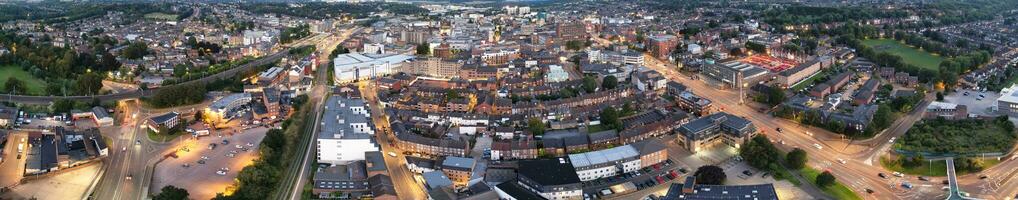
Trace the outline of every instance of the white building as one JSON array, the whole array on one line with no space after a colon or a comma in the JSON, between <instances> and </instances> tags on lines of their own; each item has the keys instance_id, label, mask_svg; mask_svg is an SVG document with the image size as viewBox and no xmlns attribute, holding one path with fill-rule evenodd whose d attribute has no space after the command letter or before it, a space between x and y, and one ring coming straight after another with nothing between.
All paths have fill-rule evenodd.
<instances>
[{"instance_id":1,"label":"white building","mask_svg":"<svg viewBox=\"0 0 1018 200\"><path fill-rule=\"evenodd\" d=\"M365 43L363 46L363 50L362 52L366 54L386 54L385 49L383 44L377 43Z\"/></svg>"},{"instance_id":2,"label":"white building","mask_svg":"<svg viewBox=\"0 0 1018 200\"><path fill-rule=\"evenodd\" d=\"M569 76L567 72L561 67L563 66L555 65L549 65L548 67L549 69L547 74L546 75L546 81L551 82L562 82L567 80Z\"/></svg>"},{"instance_id":3,"label":"white building","mask_svg":"<svg viewBox=\"0 0 1018 200\"><path fill-rule=\"evenodd\" d=\"M215 119L220 120L232 119L241 108L252 101L252 97L250 93L235 93L218 99L208 106L205 111L207 115L209 115Z\"/></svg>"},{"instance_id":4,"label":"white building","mask_svg":"<svg viewBox=\"0 0 1018 200\"><path fill-rule=\"evenodd\" d=\"M602 50L589 50L587 51L590 62L597 63L610 63L616 65L632 65L643 66L645 59L643 54L638 52L621 52Z\"/></svg>"},{"instance_id":5,"label":"white building","mask_svg":"<svg viewBox=\"0 0 1018 200\"><path fill-rule=\"evenodd\" d=\"M334 60L334 79L336 83L347 83L359 80L363 80L388 75L397 72L399 67L414 57L413 56L399 54L395 55L373 54L349 53L336 56Z\"/></svg>"},{"instance_id":6,"label":"white building","mask_svg":"<svg viewBox=\"0 0 1018 200\"><path fill-rule=\"evenodd\" d=\"M362 99L352 99L336 95L332 95L327 101L319 129L319 134L317 140L317 158L320 163L340 164L358 160L364 160L365 152L374 151L379 151L378 145L373 140L374 131L370 122L370 115Z\"/></svg>"},{"instance_id":7,"label":"white building","mask_svg":"<svg viewBox=\"0 0 1018 200\"><path fill-rule=\"evenodd\" d=\"M996 101L996 107L997 111L1001 114L1007 115L1011 117L1018 117L1018 84L1014 84L1007 88L1002 89L1000 93L1001 95Z\"/></svg>"},{"instance_id":8,"label":"white building","mask_svg":"<svg viewBox=\"0 0 1018 200\"><path fill-rule=\"evenodd\" d=\"M576 154L571 154L568 156L575 170L577 175L581 181L588 181L600 178L611 177L620 174L635 171L641 169L641 161L639 151L630 145L626 145L608 149Z\"/></svg>"}]
</instances>

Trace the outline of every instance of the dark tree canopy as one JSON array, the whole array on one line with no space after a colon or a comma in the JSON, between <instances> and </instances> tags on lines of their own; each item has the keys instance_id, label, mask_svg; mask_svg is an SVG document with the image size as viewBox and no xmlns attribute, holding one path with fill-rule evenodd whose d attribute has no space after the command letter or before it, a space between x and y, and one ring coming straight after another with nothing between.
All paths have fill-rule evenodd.
<instances>
[{"instance_id":1,"label":"dark tree canopy","mask_svg":"<svg viewBox=\"0 0 1018 200\"><path fill-rule=\"evenodd\" d=\"M187 200L189 195L188 191L182 188L180 188L170 185L169 185L162 188L159 194L153 196L153 200Z\"/></svg>"},{"instance_id":2,"label":"dark tree canopy","mask_svg":"<svg viewBox=\"0 0 1018 200\"><path fill-rule=\"evenodd\" d=\"M818 187L825 188L833 185L836 183L836 179L830 172L826 171L825 171L818 175L816 179L816 184Z\"/></svg>"},{"instance_id":3,"label":"dark tree canopy","mask_svg":"<svg viewBox=\"0 0 1018 200\"><path fill-rule=\"evenodd\" d=\"M694 174L696 177L696 184L719 185L723 185L726 179L726 175L723 169L717 166L711 165L705 165L698 168Z\"/></svg>"},{"instance_id":4,"label":"dark tree canopy","mask_svg":"<svg viewBox=\"0 0 1018 200\"><path fill-rule=\"evenodd\" d=\"M615 76L609 75L607 76L605 76L602 81L602 88L607 89L614 89L616 88L618 84L618 80Z\"/></svg>"},{"instance_id":5,"label":"dark tree canopy","mask_svg":"<svg viewBox=\"0 0 1018 200\"><path fill-rule=\"evenodd\" d=\"M786 155L786 163L789 168L796 169L801 169L805 167L806 166L807 158L807 152L801 149L797 148L795 148Z\"/></svg>"}]
</instances>

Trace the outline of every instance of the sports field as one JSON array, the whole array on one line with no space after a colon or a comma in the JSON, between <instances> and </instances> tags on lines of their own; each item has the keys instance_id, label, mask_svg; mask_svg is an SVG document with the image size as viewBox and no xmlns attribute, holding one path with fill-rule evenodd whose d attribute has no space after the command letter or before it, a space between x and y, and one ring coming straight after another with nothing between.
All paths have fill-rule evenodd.
<instances>
[{"instance_id":1,"label":"sports field","mask_svg":"<svg viewBox=\"0 0 1018 200\"><path fill-rule=\"evenodd\" d=\"M158 12L152 12L154 13L149 13L144 15L145 18L152 19L168 21L176 21L177 17L177 15L175 14L170 14Z\"/></svg>"},{"instance_id":2,"label":"sports field","mask_svg":"<svg viewBox=\"0 0 1018 200\"><path fill-rule=\"evenodd\" d=\"M939 70L939 64L943 61L942 57L917 49L905 44L892 39L869 39L863 41L863 44L872 48L878 52L888 52L894 55L897 55L901 57L905 63L932 70Z\"/></svg>"},{"instance_id":3,"label":"sports field","mask_svg":"<svg viewBox=\"0 0 1018 200\"><path fill-rule=\"evenodd\" d=\"M10 77L14 77L20 80L25 82L28 87L28 93L38 95L44 94L44 91L46 84L44 81L33 76L28 72L16 66L0 66L0 89L6 90L4 84Z\"/></svg>"}]
</instances>

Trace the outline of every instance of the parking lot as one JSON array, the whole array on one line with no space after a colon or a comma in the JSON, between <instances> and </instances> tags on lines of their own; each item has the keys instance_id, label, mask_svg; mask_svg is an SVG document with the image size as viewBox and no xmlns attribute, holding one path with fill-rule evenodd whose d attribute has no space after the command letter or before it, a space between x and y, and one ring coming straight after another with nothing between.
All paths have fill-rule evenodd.
<instances>
[{"instance_id":1,"label":"parking lot","mask_svg":"<svg viewBox=\"0 0 1018 200\"><path fill-rule=\"evenodd\" d=\"M99 169L102 168L102 164L98 163L72 169L64 169L55 175L29 181L25 183L12 188L10 192L0 195L0 199L27 199L52 200L81 199L83 195L98 177Z\"/></svg>"},{"instance_id":2,"label":"parking lot","mask_svg":"<svg viewBox=\"0 0 1018 200\"><path fill-rule=\"evenodd\" d=\"M15 185L20 181L23 175L25 164L27 158L28 146L27 142L21 142L27 139L28 136L26 132L13 131L8 133L9 135L3 150L3 159L0 163L0 188ZM18 150L18 144L22 144L23 148L19 154Z\"/></svg>"},{"instance_id":3,"label":"parking lot","mask_svg":"<svg viewBox=\"0 0 1018 200\"><path fill-rule=\"evenodd\" d=\"M186 140L184 144L176 144L177 148L184 148L188 151L177 151L179 158L169 158L162 162L156 167L153 179L151 191L155 192L167 185L174 185L188 190L192 199L211 199L218 193L222 193L232 186L234 178L244 166L250 165L257 157L258 145L264 137L268 129L264 127L258 127L245 130L240 134L202 137L196 140ZM216 174L223 168L229 168L224 174ZM213 143L217 146L210 150L209 145ZM223 144L223 140L227 140L227 144ZM228 157L231 153L234 157Z\"/></svg>"},{"instance_id":4,"label":"parking lot","mask_svg":"<svg viewBox=\"0 0 1018 200\"><path fill-rule=\"evenodd\" d=\"M959 89L958 91L944 97L944 101L960 105L966 105L968 110L969 114L976 114L980 116L998 116L997 112L993 112L993 107L995 104L996 99L1000 98L1000 94L992 91L982 92L965 89ZM980 100L980 95L984 97ZM967 91L968 95L964 95Z\"/></svg>"}]
</instances>

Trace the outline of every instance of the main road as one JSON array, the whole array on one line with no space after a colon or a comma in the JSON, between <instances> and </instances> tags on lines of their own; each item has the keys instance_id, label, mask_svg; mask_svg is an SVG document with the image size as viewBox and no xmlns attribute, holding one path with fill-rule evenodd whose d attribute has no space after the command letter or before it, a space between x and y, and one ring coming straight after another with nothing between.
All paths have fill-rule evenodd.
<instances>
[{"instance_id":1,"label":"main road","mask_svg":"<svg viewBox=\"0 0 1018 200\"><path fill-rule=\"evenodd\" d=\"M842 153L828 144L836 142L823 137L830 137L838 134L814 127L801 125L792 121L774 117L767 114L759 112L752 108L742 105L738 91L726 90L720 90L703 82L690 79L679 74L676 68L663 63L647 55L647 67L659 72L669 79L686 85L688 89L709 99L716 105L721 107L726 112L749 119L772 140L781 141L785 145L777 144L778 147L786 151L796 148L800 148L808 152L810 162L808 166L830 171L843 183L865 199L903 199L907 192L896 188L894 180L878 178L877 173L887 173L879 166L872 166L869 160L886 149L887 144L881 143L884 138L893 137L904 133L922 113L921 111L911 113L899 120L889 129L875 139L865 142L871 146L861 145L854 145L867 149L860 152ZM873 190L874 194L866 195L865 189ZM775 132L777 128L783 129L782 133ZM815 148L814 145L821 145L821 148ZM881 146L875 149L873 145ZM838 160L845 160L843 164Z\"/></svg>"}]
</instances>

